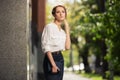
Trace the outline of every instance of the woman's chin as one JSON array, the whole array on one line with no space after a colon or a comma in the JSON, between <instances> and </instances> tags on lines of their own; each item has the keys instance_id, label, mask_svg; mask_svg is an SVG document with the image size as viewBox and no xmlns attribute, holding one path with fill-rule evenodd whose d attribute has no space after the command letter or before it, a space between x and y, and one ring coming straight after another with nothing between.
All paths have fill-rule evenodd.
<instances>
[{"instance_id":1,"label":"woman's chin","mask_svg":"<svg viewBox=\"0 0 120 80\"><path fill-rule=\"evenodd\" d=\"M58 21L62 21L61 22L65 20L66 19L61 19Z\"/></svg>"}]
</instances>

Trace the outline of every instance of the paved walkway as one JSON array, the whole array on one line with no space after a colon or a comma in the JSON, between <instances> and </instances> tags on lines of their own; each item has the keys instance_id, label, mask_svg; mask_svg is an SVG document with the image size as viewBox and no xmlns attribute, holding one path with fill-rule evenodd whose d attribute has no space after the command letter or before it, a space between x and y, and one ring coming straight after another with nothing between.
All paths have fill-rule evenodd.
<instances>
[{"instance_id":1,"label":"paved walkway","mask_svg":"<svg viewBox=\"0 0 120 80\"><path fill-rule=\"evenodd\" d=\"M83 77L74 73L70 72L65 72L64 75L63 80L91 80L91 79Z\"/></svg>"}]
</instances>

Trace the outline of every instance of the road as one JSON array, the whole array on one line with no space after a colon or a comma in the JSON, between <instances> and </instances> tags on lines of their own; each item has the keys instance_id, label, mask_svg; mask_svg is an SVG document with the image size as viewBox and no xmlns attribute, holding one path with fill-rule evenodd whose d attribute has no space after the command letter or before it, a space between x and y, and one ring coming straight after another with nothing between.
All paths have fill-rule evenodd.
<instances>
[{"instance_id":1,"label":"road","mask_svg":"<svg viewBox=\"0 0 120 80\"><path fill-rule=\"evenodd\" d=\"M65 72L64 75L63 80L91 80L91 79L83 77L74 73L70 72Z\"/></svg>"}]
</instances>

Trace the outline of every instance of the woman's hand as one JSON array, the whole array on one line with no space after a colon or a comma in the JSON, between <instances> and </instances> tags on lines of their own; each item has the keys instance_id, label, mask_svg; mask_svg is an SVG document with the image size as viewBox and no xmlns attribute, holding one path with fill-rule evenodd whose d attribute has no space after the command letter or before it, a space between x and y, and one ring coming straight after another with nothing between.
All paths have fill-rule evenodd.
<instances>
[{"instance_id":1,"label":"woman's hand","mask_svg":"<svg viewBox=\"0 0 120 80\"><path fill-rule=\"evenodd\" d=\"M70 49L71 42L70 37L70 30L69 25L66 19L65 18L64 23L65 28L66 36L65 49L68 49L66 50Z\"/></svg>"},{"instance_id":2,"label":"woman's hand","mask_svg":"<svg viewBox=\"0 0 120 80\"><path fill-rule=\"evenodd\" d=\"M67 20L65 18L64 21L64 26L68 28L69 28L69 25Z\"/></svg>"},{"instance_id":3,"label":"woman's hand","mask_svg":"<svg viewBox=\"0 0 120 80\"><path fill-rule=\"evenodd\" d=\"M67 20L65 18L64 23L64 28L67 35L69 35L70 31L69 25Z\"/></svg>"},{"instance_id":4,"label":"woman's hand","mask_svg":"<svg viewBox=\"0 0 120 80\"><path fill-rule=\"evenodd\" d=\"M52 69L52 73L56 73L61 70L56 66L53 66Z\"/></svg>"}]
</instances>

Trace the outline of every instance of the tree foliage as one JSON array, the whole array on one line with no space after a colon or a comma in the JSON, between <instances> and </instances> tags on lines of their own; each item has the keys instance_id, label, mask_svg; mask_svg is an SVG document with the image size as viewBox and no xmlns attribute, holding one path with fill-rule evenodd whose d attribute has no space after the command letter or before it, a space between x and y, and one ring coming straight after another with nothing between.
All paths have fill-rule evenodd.
<instances>
[{"instance_id":1,"label":"tree foliage","mask_svg":"<svg viewBox=\"0 0 120 80\"><path fill-rule=\"evenodd\" d=\"M73 39L78 40L75 38L77 38L81 35L85 37L88 41L89 42L85 44L90 44L90 46L94 46L96 48L100 46L101 42L101 41L105 41L106 47L107 47L106 50L107 54L104 57L104 59L108 61L109 65L109 70L113 70L114 72L118 74L120 71L119 66L120 68L120 53L119 55L120 47L120 29L120 6L119 8L120 3L119 0L106 0L105 3L105 13L104 11L101 13L98 8L96 2L93 0L82 0L82 2L77 2L77 1L73 4L76 6L71 6L70 19L69 18L72 28L71 35ZM100 53L99 50L94 54ZM75 44L78 45L78 44L79 43Z\"/></svg>"}]
</instances>

